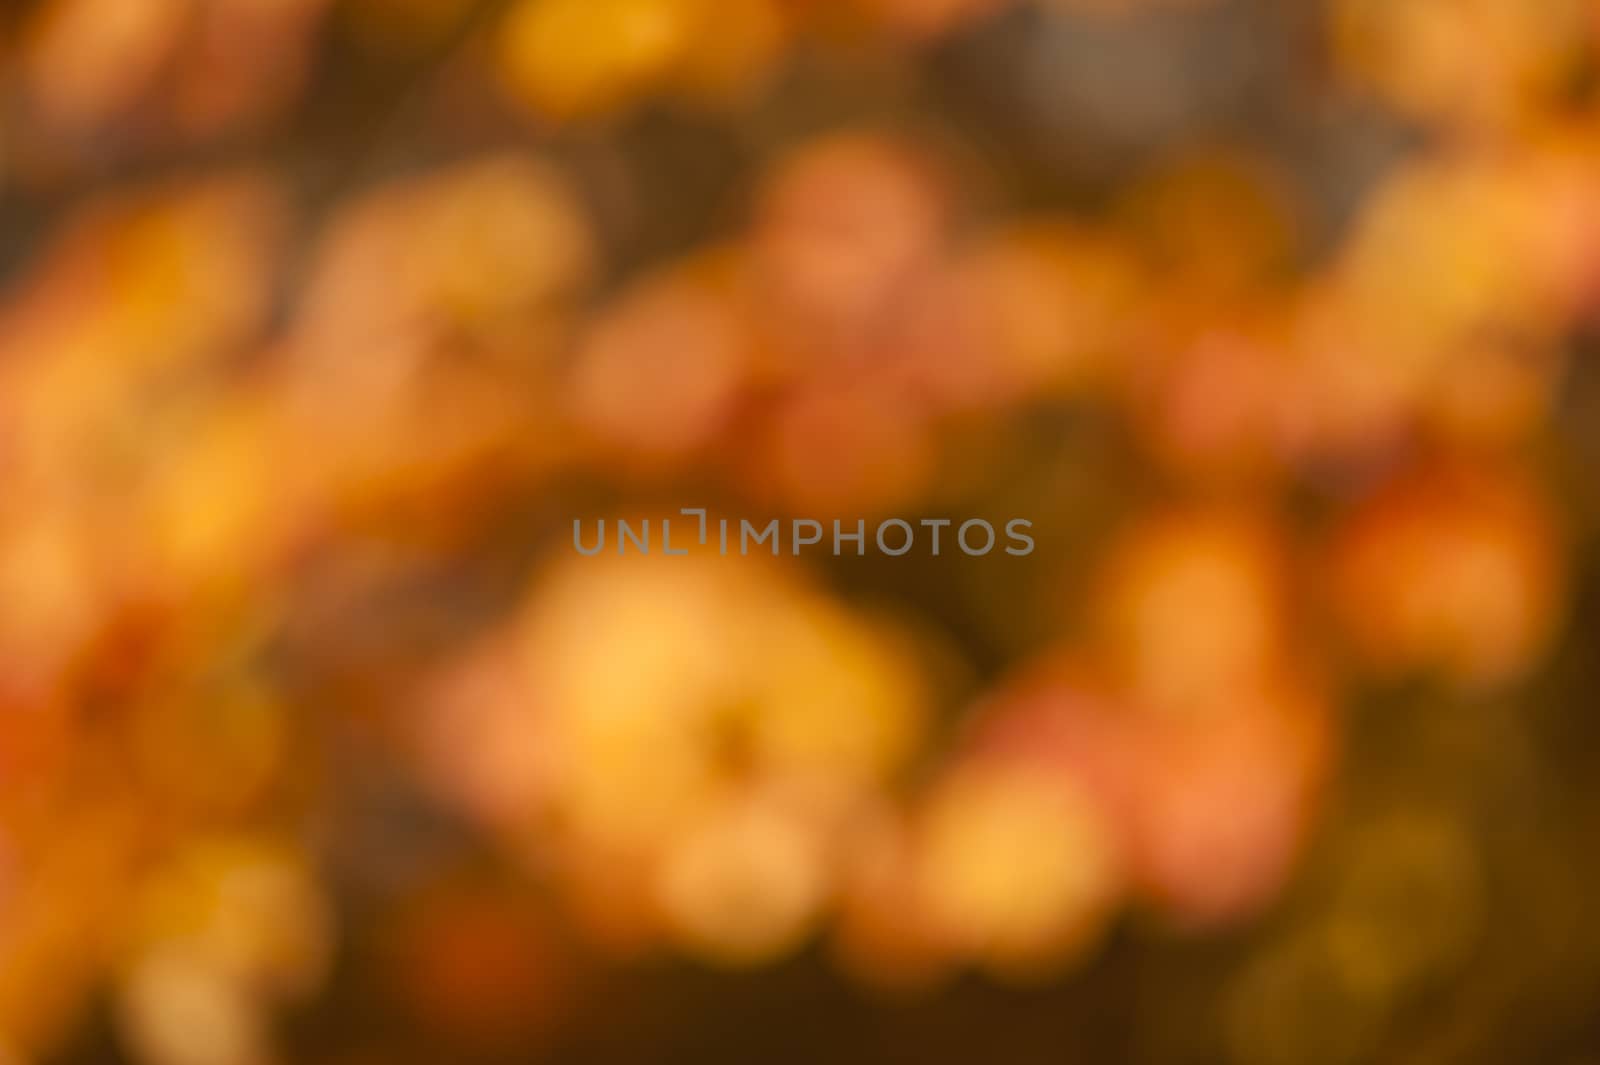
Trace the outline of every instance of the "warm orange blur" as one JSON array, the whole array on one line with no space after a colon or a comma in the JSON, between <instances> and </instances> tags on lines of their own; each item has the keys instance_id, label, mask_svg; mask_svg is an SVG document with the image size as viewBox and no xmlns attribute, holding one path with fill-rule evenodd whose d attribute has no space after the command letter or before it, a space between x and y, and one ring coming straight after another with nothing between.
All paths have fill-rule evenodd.
<instances>
[{"instance_id":1,"label":"warm orange blur","mask_svg":"<svg viewBox=\"0 0 1600 1065\"><path fill-rule=\"evenodd\" d=\"M1586 918L1600 808L1593 767L1600 425L1600 7L1579 0L25 0L0 25L0 1061L222 1065L555 1060L1131 1061L1153 1065L1590 1061L1600 940ZM967 521L1026 522L1029 550L970 551Z\"/></svg>"}]
</instances>

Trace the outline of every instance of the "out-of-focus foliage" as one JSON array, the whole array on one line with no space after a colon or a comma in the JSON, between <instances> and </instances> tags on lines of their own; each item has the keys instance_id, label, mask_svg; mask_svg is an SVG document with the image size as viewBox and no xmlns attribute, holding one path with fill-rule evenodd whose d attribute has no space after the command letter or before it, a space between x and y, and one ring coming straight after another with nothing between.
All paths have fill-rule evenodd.
<instances>
[{"instance_id":1,"label":"out-of-focus foliage","mask_svg":"<svg viewBox=\"0 0 1600 1065\"><path fill-rule=\"evenodd\" d=\"M1075 1060L1256 1065L1589 1060L1600 956L1586 891L1595 882L1600 421L1600 7L1573 0L25 0L0 15L0 1061L220 1065L533 1060ZM722 518L867 526L859 552L719 552L714 531L686 554L574 551L573 523L692 528ZM872 542L880 519L1027 519L1038 548L1026 557L918 549L901 556Z\"/></svg>"}]
</instances>

